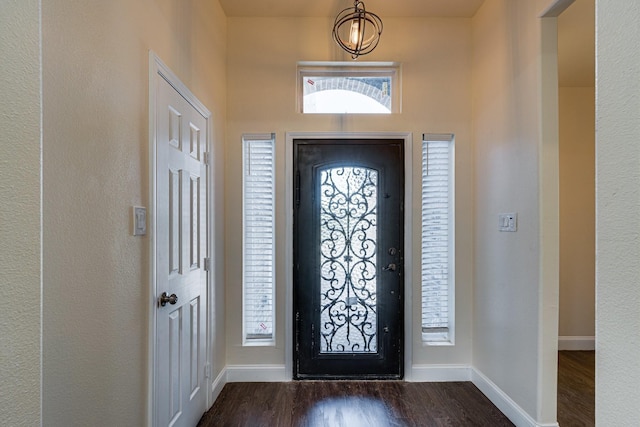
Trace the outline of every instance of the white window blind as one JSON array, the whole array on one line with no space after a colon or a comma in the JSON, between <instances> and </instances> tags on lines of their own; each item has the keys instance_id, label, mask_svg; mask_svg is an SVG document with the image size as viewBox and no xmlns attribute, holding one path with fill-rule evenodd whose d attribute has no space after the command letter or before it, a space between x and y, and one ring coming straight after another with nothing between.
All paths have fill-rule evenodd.
<instances>
[{"instance_id":1,"label":"white window blind","mask_svg":"<svg viewBox=\"0 0 640 427\"><path fill-rule=\"evenodd\" d=\"M422 146L422 253L421 257L422 279L422 332L423 342L453 342L453 290L454 280L453 267L454 217L453 135L424 135Z\"/></svg>"},{"instance_id":2,"label":"white window blind","mask_svg":"<svg viewBox=\"0 0 640 427\"><path fill-rule=\"evenodd\" d=\"M274 183L275 159L274 155L275 135L244 135L243 140L243 340L245 345L269 345L274 343L274 310L275 272L274 268L275 248L274 224L275 190Z\"/></svg>"}]
</instances>

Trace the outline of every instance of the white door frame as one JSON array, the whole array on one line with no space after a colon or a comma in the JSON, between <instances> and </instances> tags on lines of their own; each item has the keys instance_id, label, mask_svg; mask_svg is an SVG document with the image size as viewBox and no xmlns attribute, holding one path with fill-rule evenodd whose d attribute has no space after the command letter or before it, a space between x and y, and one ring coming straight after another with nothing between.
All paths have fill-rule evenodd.
<instances>
[{"instance_id":1,"label":"white door frame","mask_svg":"<svg viewBox=\"0 0 640 427\"><path fill-rule=\"evenodd\" d=\"M148 371L146 425L152 427L156 425L155 419L157 399L155 388L156 380L155 369L157 361L156 347L157 319L157 300L158 296L156 270L157 241L155 237L157 212L156 197L157 186L156 177L157 170L156 147L156 91L158 79L164 79L200 113L206 119L207 131L205 138L207 156L209 165L214 164L211 157L212 137L212 120L211 113L163 62L153 51L149 51L149 197L148 232L150 247L149 275L150 279L147 306L149 310L148 317L149 321L148 330L148 360L147 365ZM212 330L211 326L212 312L212 273L208 270L205 298L207 302L206 323L206 358L205 363L213 367L212 353ZM206 220L207 228L207 257L211 257L212 251L212 225L210 219L212 210L213 171L210 165L207 172L207 216ZM207 383L206 400L206 407L210 408L212 404L212 380L209 375L206 379Z\"/></svg>"},{"instance_id":2,"label":"white door frame","mask_svg":"<svg viewBox=\"0 0 640 427\"><path fill-rule=\"evenodd\" d=\"M547 0L548 5L539 16L541 38L540 81L541 88L540 99L540 135L538 168L539 172L539 194L540 234L539 241L541 258L539 266L540 270L538 322L539 333L538 346L538 375L537 388L538 400L536 420L546 422L555 421L549 425L557 426L558 344L559 304L559 271L560 265L559 240L559 212L560 208L559 189L559 113L558 94L559 90L558 75L558 34L557 17L565 11L575 0Z\"/></svg>"},{"instance_id":3,"label":"white door frame","mask_svg":"<svg viewBox=\"0 0 640 427\"><path fill-rule=\"evenodd\" d=\"M285 206L286 218L285 241L285 281L286 285L285 314L285 375L287 379L291 380L293 371L293 271L291 267L293 263L293 147L293 139L403 139L405 155L404 164L405 181L404 252L405 256L404 265L405 276L404 281L404 379L410 382L412 375L412 268L413 263L411 226L413 221L412 202L412 147L413 137L411 132L287 132L286 136L285 155Z\"/></svg>"}]
</instances>

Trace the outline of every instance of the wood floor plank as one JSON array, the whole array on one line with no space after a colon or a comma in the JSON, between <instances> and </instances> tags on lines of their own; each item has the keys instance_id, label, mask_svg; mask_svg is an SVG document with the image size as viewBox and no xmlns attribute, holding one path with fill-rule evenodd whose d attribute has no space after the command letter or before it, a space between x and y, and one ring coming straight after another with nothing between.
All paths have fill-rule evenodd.
<instances>
[{"instance_id":1,"label":"wood floor plank","mask_svg":"<svg viewBox=\"0 0 640 427\"><path fill-rule=\"evenodd\" d=\"M230 383L225 386L212 408L201 419L198 427L259 427L263 426L302 427L363 427L484 426L510 426L514 425L470 382L450 383L410 383L398 381L303 381L280 383Z\"/></svg>"},{"instance_id":2,"label":"wood floor plank","mask_svg":"<svg viewBox=\"0 0 640 427\"><path fill-rule=\"evenodd\" d=\"M586 427L595 425L595 351L560 351L558 355L559 362L558 367L558 422L563 427Z\"/></svg>"}]
</instances>

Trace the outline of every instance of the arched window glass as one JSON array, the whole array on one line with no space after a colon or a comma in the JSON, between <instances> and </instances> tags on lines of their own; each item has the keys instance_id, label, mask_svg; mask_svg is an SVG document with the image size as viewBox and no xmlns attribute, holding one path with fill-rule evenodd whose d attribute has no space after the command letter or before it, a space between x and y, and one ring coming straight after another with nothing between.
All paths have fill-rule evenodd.
<instances>
[{"instance_id":1,"label":"arched window glass","mask_svg":"<svg viewBox=\"0 0 640 427\"><path fill-rule=\"evenodd\" d=\"M399 111L399 67L395 65L379 65L371 66L361 63L357 66L347 66L342 63L299 66L299 111L306 114L390 114Z\"/></svg>"},{"instance_id":2,"label":"arched window glass","mask_svg":"<svg viewBox=\"0 0 640 427\"><path fill-rule=\"evenodd\" d=\"M360 114L391 114L390 108L382 104L377 100L362 94L345 90L327 90L325 91L312 93L304 96L304 113L327 113Z\"/></svg>"}]
</instances>

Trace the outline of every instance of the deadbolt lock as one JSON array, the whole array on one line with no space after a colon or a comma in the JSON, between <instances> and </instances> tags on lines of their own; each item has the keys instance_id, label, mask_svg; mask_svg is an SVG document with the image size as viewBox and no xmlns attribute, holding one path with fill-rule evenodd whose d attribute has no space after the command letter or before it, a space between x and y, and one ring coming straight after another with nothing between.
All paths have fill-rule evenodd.
<instances>
[{"instance_id":1,"label":"deadbolt lock","mask_svg":"<svg viewBox=\"0 0 640 427\"><path fill-rule=\"evenodd\" d=\"M394 272L397 270L397 265L395 263L391 263L382 269L385 271L389 271Z\"/></svg>"}]
</instances>

